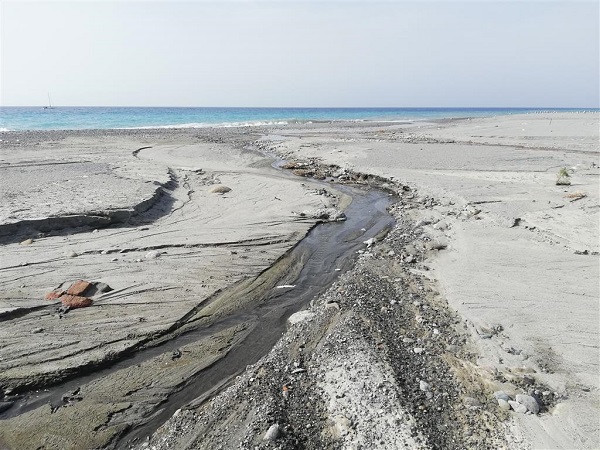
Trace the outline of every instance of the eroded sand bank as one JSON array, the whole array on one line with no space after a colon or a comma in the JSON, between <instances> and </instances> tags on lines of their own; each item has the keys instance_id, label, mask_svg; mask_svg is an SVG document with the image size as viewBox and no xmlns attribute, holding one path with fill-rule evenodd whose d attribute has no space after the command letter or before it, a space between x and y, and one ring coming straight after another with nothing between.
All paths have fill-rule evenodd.
<instances>
[{"instance_id":1,"label":"eroded sand bank","mask_svg":"<svg viewBox=\"0 0 600 450\"><path fill-rule=\"evenodd\" d=\"M13 393L58 379L87 365L100 364L160 339L167 340L191 319L207 321L238 305L219 303L203 312L203 303L217 291L254 276L270 266L314 225L313 212L338 204L344 195L278 174L258 149L309 164L297 173L324 170L325 176L344 182L360 173L381 176L374 181L400 195L392 212L399 224L383 241L366 243L357 265L313 304L270 353L212 399L193 399L141 447L155 448L309 447L434 448L598 448L598 278L598 114L535 114L427 124L310 124L253 130L201 131L6 134L2 146L2 227L1 279L0 380L6 405L15 399ZM168 351L123 372L124 385L113 373L82 386L83 398L52 405L43 398L26 413L0 421L0 447L85 448L115 444L114 438L176 390L179 383L168 374L189 378L218 359L249 332L244 326L224 328L174 355ZM96 298L92 307L60 314L42 296L62 283L79 279L102 281L115 289ZM511 398L537 389L543 405L541 414L505 413L491 393L503 389ZM554 184L560 167L571 168L570 187ZM280 432L276 440L262 440L268 428L276 423ZM209 190L222 184L232 190L222 195ZM64 226L87 225L76 233ZM81 426L68 428L82 413ZM40 235L30 227L47 228ZM111 397L110 386L121 385Z\"/></svg>"}]
</instances>

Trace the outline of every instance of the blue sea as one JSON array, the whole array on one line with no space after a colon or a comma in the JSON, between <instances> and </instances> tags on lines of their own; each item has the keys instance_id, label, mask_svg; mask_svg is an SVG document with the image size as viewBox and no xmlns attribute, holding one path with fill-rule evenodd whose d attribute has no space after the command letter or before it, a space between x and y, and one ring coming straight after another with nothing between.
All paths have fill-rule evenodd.
<instances>
[{"instance_id":1,"label":"blue sea","mask_svg":"<svg viewBox=\"0 0 600 450\"><path fill-rule=\"evenodd\" d=\"M241 108L193 107L58 107L50 109L39 107L0 107L0 131L108 129L133 128L192 128L272 125L305 122L354 121L388 121L392 122L417 121L431 119L475 117L550 111L584 111L583 109L513 108Z\"/></svg>"}]
</instances>

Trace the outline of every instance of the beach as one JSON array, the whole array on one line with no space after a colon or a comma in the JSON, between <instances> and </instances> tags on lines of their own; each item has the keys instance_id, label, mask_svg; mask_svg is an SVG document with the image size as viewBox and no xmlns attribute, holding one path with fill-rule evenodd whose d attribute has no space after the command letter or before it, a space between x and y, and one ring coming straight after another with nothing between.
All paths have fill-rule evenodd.
<instances>
[{"instance_id":1,"label":"beach","mask_svg":"<svg viewBox=\"0 0 600 450\"><path fill-rule=\"evenodd\" d=\"M0 134L0 284L0 449L152 448L425 448L591 449L600 447L599 258L599 113L546 113L407 122L331 122L224 128L10 132ZM80 279L88 283L74 296L92 300L84 305L64 301ZM567 184L556 184L561 168L567 169Z\"/></svg>"}]
</instances>

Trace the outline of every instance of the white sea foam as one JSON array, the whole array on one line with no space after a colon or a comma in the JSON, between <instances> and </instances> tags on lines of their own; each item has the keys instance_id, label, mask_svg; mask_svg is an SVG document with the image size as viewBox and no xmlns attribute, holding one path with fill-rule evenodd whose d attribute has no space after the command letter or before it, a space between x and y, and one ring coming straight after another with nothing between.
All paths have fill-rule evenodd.
<instances>
[{"instance_id":1,"label":"white sea foam","mask_svg":"<svg viewBox=\"0 0 600 450\"><path fill-rule=\"evenodd\" d=\"M201 128L205 128L214 127L218 128L239 127L251 127L262 126L283 125L287 125L289 121L254 121L252 122L235 122L213 123L189 123L170 125L130 127L117 128L120 129L178 129Z\"/></svg>"},{"instance_id":2,"label":"white sea foam","mask_svg":"<svg viewBox=\"0 0 600 450\"><path fill-rule=\"evenodd\" d=\"M0 127L0 132L8 132L13 131L7 128L4 128Z\"/></svg>"}]
</instances>

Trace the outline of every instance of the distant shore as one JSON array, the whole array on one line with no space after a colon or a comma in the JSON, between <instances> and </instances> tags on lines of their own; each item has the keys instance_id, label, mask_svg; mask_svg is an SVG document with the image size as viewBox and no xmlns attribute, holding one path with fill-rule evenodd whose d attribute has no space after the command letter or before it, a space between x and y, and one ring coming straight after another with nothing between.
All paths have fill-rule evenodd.
<instances>
[{"instance_id":1,"label":"distant shore","mask_svg":"<svg viewBox=\"0 0 600 450\"><path fill-rule=\"evenodd\" d=\"M457 448L597 448L600 424L598 373L600 369L599 328L599 112L530 114L429 120L412 123L331 121L216 128L2 132L0 146L0 284L0 448L117 448L125 443L140 448L267 448L271 439L285 448L306 447ZM213 377L212 370L262 326L253 312L264 310L266 294L293 291L304 257L289 258L290 251L317 223L342 221L351 197L338 185L353 184L394 194L390 211L397 225L374 236L353 236L361 245L354 264L289 321L286 333L264 357L203 388L203 395L184 399L168 421L141 443L132 427L141 426L164 405L174 400L193 379ZM77 279L106 284L113 290L91 294L89 308L61 309L61 298L43 299L51 292L66 290ZM289 162L285 171L272 168L273 156ZM562 184L556 183L562 168L568 173ZM59 382L66 392L51 390Z\"/></svg>"}]
</instances>

